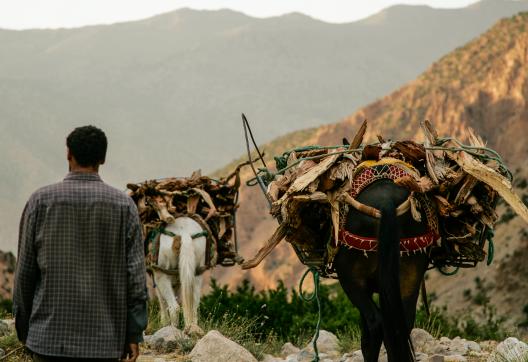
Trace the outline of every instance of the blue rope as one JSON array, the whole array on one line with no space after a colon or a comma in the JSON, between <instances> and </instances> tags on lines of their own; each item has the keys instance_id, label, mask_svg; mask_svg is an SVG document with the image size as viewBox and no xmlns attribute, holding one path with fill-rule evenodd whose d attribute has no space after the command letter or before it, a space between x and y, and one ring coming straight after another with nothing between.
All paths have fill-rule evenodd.
<instances>
[{"instance_id":1,"label":"blue rope","mask_svg":"<svg viewBox=\"0 0 528 362\"><path fill-rule=\"evenodd\" d=\"M321 319L322 312L321 309L321 305L319 295L319 288L320 278L318 270L314 267L309 267L301 278L299 286L299 296L302 301L309 302L316 300L318 309L318 318L316 326L316 331L312 340L314 351L314 358L311 362L320 362L319 355L317 345L317 340L319 336ZM314 286L314 291L311 295L307 296L303 293L302 287L305 279L309 272L311 272L313 276Z\"/></svg>"}]
</instances>

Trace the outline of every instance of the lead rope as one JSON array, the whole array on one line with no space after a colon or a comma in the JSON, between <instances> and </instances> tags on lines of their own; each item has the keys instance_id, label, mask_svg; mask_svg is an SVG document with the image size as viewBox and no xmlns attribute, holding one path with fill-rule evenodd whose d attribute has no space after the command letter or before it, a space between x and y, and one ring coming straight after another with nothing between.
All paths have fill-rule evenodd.
<instances>
[{"instance_id":1,"label":"lead rope","mask_svg":"<svg viewBox=\"0 0 528 362\"><path fill-rule=\"evenodd\" d=\"M321 319L321 305L319 295L319 286L320 280L319 271L313 266L308 268L302 277L299 284L299 296L302 301L306 302L310 302L315 299L317 303L318 311L318 318L316 326L316 330L314 336L312 340L314 351L314 358L312 362L320 362L319 355L317 345L317 340L319 336L320 327ZM313 276L314 287L314 291L311 295L307 296L303 293L302 287L305 279L309 272L311 272Z\"/></svg>"}]
</instances>

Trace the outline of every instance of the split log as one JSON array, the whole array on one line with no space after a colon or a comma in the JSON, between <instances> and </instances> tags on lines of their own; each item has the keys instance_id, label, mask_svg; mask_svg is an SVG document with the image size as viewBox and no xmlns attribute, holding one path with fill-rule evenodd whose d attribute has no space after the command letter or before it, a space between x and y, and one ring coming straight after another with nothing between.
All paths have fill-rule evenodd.
<instances>
[{"instance_id":1,"label":"split log","mask_svg":"<svg viewBox=\"0 0 528 362\"><path fill-rule=\"evenodd\" d=\"M512 186L509 180L467 153L463 151L457 152L447 151L447 155L460 166L463 170L477 179L487 184L501 196L524 221L528 223L528 210L522 201L512 190Z\"/></svg>"},{"instance_id":2,"label":"split log","mask_svg":"<svg viewBox=\"0 0 528 362\"><path fill-rule=\"evenodd\" d=\"M259 265L262 260L283 240L286 235L286 228L285 224L281 224L276 230L272 236L267 242L257 253L254 258L245 262L241 264L241 268L245 270L253 268Z\"/></svg>"},{"instance_id":3,"label":"split log","mask_svg":"<svg viewBox=\"0 0 528 362\"><path fill-rule=\"evenodd\" d=\"M166 202L163 197L159 196L155 196L147 199L147 201L154 209L158 214L160 220L167 223L174 223L175 219L168 211Z\"/></svg>"},{"instance_id":4,"label":"split log","mask_svg":"<svg viewBox=\"0 0 528 362\"><path fill-rule=\"evenodd\" d=\"M334 155L331 155L325 158L318 163L296 179L285 194L281 198L279 201L281 204L288 196L303 190L331 167L335 163L339 156L338 154Z\"/></svg>"},{"instance_id":5,"label":"split log","mask_svg":"<svg viewBox=\"0 0 528 362\"><path fill-rule=\"evenodd\" d=\"M349 150L356 149L362 144L364 136L366 132L367 126L367 120L364 120L357 133L353 139L349 146Z\"/></svg>"},{"instance_id":6,"label":"split log","mask_svg":"<svg viewBox=\"0 0 528 362\"><path fill-rule=\"evenodd\" d=\"M217 211L213 201L212 200L210 195L205 191L201 189L197 188L192 188L192 190L201 196L203 200L207 203L210 209L205 219L206 222L214 215L218 212Z\"/></svg>"},{"instance_id":7,"label":"split log","mask_svg":"<svg viewBox=\"0 0 528 362\"><path fill-rule=\"evenodd\" d=\"M392 148L399 151L403 156L404 160L414 165L418 165L425 161L425 150L424 146L417 143L413 141L398 141L393 144Z\"/></svg>"}]
</instances>

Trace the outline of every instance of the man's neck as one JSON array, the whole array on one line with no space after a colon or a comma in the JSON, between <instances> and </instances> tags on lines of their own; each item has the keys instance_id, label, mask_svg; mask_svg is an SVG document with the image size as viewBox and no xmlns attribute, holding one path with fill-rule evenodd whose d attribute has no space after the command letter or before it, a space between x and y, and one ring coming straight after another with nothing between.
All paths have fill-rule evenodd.
<instances>
[{"instance_id":1,"label":"man's neck","mask_svg":"<svg viewBox=\"0 0 528 362\"><path fill-rule=\"evenodd\" d=\"M70 166L69 172L79 173L98 173L98 168L100 167L84 167L80 166L76 165L78 166Z\"/></svg>"}]
</instances>

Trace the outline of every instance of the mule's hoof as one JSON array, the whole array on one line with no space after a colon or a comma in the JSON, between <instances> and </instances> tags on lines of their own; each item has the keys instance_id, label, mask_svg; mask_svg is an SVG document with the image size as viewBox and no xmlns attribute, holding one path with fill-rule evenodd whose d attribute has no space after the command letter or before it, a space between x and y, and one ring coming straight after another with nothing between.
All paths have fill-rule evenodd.
<instances>
[{"instance_id":1,"label":"mule's hoof","mask_svg":"<svg viewBox=\"0 0 528 362\"><path fill-rule=\"evenodd\" d=\"M206 334L205 333L198 325L193 324L186 327L185 328L184 333L191 336L196 337L202 337Z\"/></svg>"}]
</instances>

